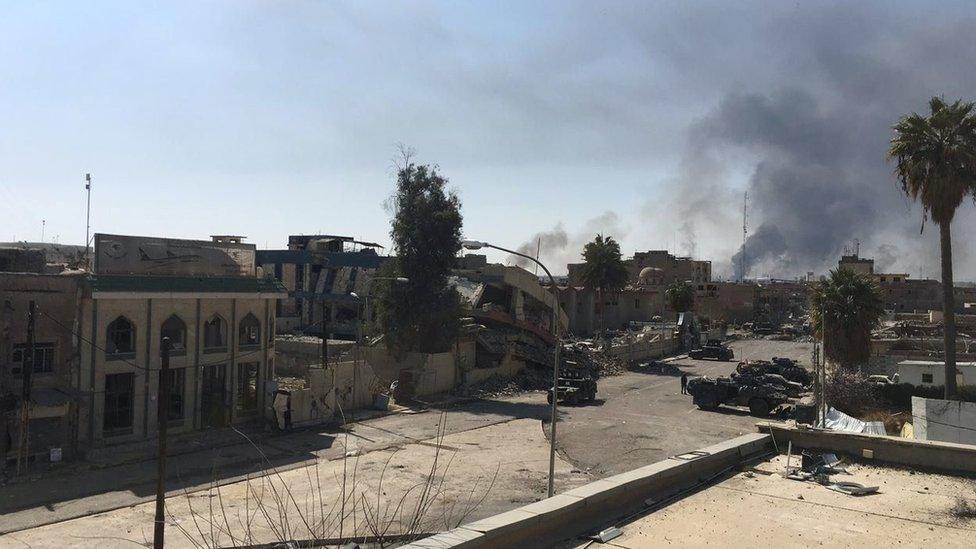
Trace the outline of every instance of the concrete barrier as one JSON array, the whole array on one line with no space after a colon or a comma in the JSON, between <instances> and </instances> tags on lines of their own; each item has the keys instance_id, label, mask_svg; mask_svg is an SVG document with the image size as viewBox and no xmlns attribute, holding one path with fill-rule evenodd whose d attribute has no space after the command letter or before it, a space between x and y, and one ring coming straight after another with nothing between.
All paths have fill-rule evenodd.
<instances>
[{"instance_id":1,"label":"concrete barrier","mask_svg":"<svg viewBox=\"0 0 976 549\"><path fill-rule=\"evenodd\" d=\"M783 424L757 423L758 432L772 434L780 453L785 453L787 444L791 441L794 453L801 449L822 450L876 460L896 465L915 467L952 473L976 473L976 446L943 442L918 440L878 435L873 435L795 427Z\"/></svg>"},{"instance_id":2,"label":"concrete barrier","mask_svg":"<svg viewBox=\"0 0 976 549\"><path fill-rule=\"evenodd\" d=\"M543 547L593 531L615 520L645 509L649 505L666 500L744 462L770 453L773 449L772 439L768 434L756 433L743 436L693 452L677 456L624 473L593 482L550 498L468 524L413 543L405 547L430 549L507 547Z\"/></svg>"}]
</instances>

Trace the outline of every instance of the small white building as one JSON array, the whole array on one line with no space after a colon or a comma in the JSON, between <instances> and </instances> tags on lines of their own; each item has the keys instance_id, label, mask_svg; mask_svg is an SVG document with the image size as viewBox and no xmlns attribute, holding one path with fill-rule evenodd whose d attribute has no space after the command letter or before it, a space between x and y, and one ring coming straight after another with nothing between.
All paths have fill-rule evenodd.
<instances>
[{"instance_id":1,"label":"small white building","mask_svg":"<svg viewBox=\"0 0 976 549\"><path fill-rule=\"evenodd\" d=\"M910 360L905 360L898 363L897 370L899 383L908 383L914 385L942 386L945 382L944 369L946 364L942 361ZM956 366L957 374L957 385L976 385L976 362L957 362Z\"/></svg>"}]
</instances>

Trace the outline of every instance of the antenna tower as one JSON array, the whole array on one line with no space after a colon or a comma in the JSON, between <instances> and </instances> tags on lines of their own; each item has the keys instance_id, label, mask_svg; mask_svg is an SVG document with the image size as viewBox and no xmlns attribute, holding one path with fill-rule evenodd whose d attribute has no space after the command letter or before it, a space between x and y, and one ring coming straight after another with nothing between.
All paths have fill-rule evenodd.
<instances>
[{"instance_id":1,"label":"antenna tower","mask_svg":"<svg viewBox=\"0 0 976 549\"><path fill-rule=\"evenodd\" d=\"M743 206L743 222L742 226L743 236L742 247L740 255L740 280L745 280L746 276L746 253L747 227L747 210L748 192L745 192Z\"/></svg>"}]
</instances>

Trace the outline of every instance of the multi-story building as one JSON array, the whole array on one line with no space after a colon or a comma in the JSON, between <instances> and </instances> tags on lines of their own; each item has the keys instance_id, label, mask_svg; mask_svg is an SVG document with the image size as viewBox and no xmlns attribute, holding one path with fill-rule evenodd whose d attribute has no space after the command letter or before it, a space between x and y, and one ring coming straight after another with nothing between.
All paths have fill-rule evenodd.
<instances>
[{"instance_id":1,"label":"multi-story building","mask_svg":"<svg viewBox=\"0 0 976 549\"><path fill-rule=\"evenodd\" d=\"M842 256L838 264L838 269L849 269L872 277L879 287L884 304L885 309L896 313L911 312L923 312L931 310L941 310L943 306L943 299L941 282L929 279L911 279L908 273L875 273L874 268L874 263L872 259L860 258L856 254ZM960 304L957 309L963 309ZM961 293L958 287L957 294Z\"/></svg>"},{"instance_id":2,"label":"multi-story building","mask_svg":"<svg viewBox=\"0 0 976 549\"><path fill-rule=\"evenodd\" d=\"M752 282L710 282L696 285L695 311L701 317L713 323L727 322L740 324L755 319L757 310L760 304L760 286Z\"/></svg>"},{"instance_id":3,"label":"multi-story building","mask_svg":"<svg viewBox=\"0 0 976 549\"><path fill-rule=\"evenodd\" d=\"M711 262L684 257L678 257L665 250L652 250L644 252L636 252L632 258L625 259L624 263L629 273L629 279L632 284L638 284L642 275L647 273L646 269L650 269L654 272L653 285L667 285L677 281L688 281L694 283L707 282L711 280ZM581 271L583 263L568 264L568 279L567 284L573 286L582 286Z\"/></svg>"},{"instance_id":4,"label":"multi-story building","mask_svg":"<svg viewBox=\"0 0 976 549\"><path fill-rule=\"evenodd\" d=\"M291 235L286 250L262 250L257 252L257 261L267 273L271 273L283 283L288 292L288 297L279 302L276 312L278 332L300 331L315 334L328 333L331 338L354 339L357 332L357 316L361 302L350 294L365 296L370 292L369 281L372 275L389 257L377 254L378 244L356 241L352 237L332 235ZM322 323L323 314L328 319Z\"/></svg>"},{"instance_id":5,"label":"multi-story building","mask_svg":"<svg viewBox=\"0 0 976 549\"><path fill-rule=\"evenodd\" d=\"M255 246L241 243L241 237L214 237L212 242L96 234L92 272L66 271L61 276L35 273L0 274L0 304L3 308L0 342L0 391L17 398L26 348L26 308L33 299L37 307L29 429L31 454L46 453L49 449L82 450L151 439L156 433L159 378L163 337L171 341L168 424L173 433L211 428L257 419L266 405L265 384L273 374L275 302L287 296L281 284L260 272L255 264ZM6 414L7 433L19 426L19 418Z\"/></svg>"},{"instance_id":6,"label":"multi-story building","mask_svg":"<svg viewBox=\"0 0 976 549\"><path fill-rule=\"evenodd\" d=\"M676 281L685 281L704 292L706 285L711 285L711 262L675 256L663 249L644 252L638 252L631 258L624 260L629 276L628 284L622 291L604 294L601 299L596 289L584 287L581 275L582 263L568 265L568 274L566 286L560 286L560 301L569 318L570 328L573 333L587 335L601 329L601 322L606 329L616 330L628 327L633 323L651 322L656 317L668 318L672 315L665 296L666 287Z\"/></svg>"},{"instance_id":7,"label":"multi-story building","mask_svg":"<svg viewBox=\"0 0 976 549\"><path fill-rule=\"evenodd\" d=\"M211 241L178 240L95 234L93 274L82 302L81 324L82 344L78 388L92 396L81 413L88 421L80 425L81 439L94 446L153 437L157 421L154 403L158 390L162 338L167 337L171 341L168 420L173 432L219 427L257 418L266 403L265 384L273 375L273 341L276 301L287 296L280 282L257 271L254 245L241 243L241 237L217 236Z\"/></svg>"},{"instance_id":8,"label":"multi-story building","mask_svg":"<svg viewBox=\"0 0 976 549\"><path fill-rule=\"evenodd\" d=\"M29 454L48 453L53 447L67 451L75 446L77 435L78 406L83 402L82 395L75 390L82 342L76 333L84 286L84 273L78 272L62 275L35 273L0 272L0 469L15 455L21 439L24 368L30 353L27 334L30 302L35 304L33 362L30 388L28 422Z\"/></svg>"}]
</instances>

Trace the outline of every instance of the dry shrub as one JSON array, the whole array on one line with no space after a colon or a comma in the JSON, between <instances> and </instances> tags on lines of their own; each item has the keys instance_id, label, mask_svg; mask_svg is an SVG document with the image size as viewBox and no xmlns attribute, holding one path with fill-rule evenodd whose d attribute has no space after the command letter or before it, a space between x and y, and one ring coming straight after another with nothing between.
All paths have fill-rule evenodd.
<instances>
[{"instance_id":1,"label":"dry shrub","mask_svg":"<svg viewBox=\"0 0 976 549\"><path fill-rule=\"evenodd\" d=\"M825 386L825 394L827 405L854 417L860 417L868 411L876 410L883 407L877 397L874 384L868 382L865 376L845 370L838 369L828 375Z\"/></svg>"}]
</instances>

